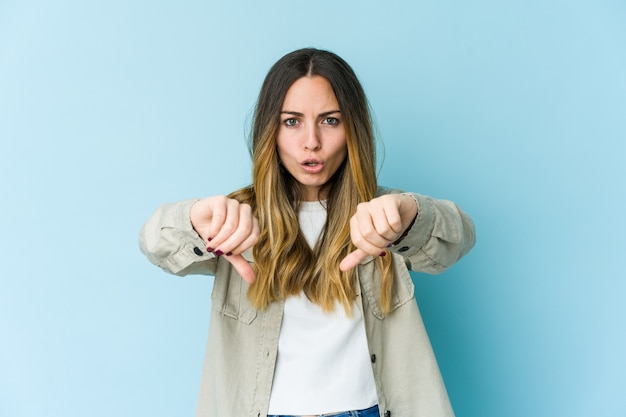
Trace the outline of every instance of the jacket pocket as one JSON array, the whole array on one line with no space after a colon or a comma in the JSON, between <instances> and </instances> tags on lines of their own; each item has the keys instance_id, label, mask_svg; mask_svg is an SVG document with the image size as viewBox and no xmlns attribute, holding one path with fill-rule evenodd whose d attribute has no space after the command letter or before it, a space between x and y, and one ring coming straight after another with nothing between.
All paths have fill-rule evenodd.
<instances>
[{"instance_id":1,"label":"jacket pocket","mask_svg":"<svg viewBox=\"0 0 626 417\"><path fill-rule=\"evenodd\" d=\"M239 321L245 324L249 324L253 322L257 315L257 311L252 305L247 297L247 293L249 286L241 277L228 261L220 258L217 263L217 268L211 297L212 301L212 308L222 315Z\"/></svg>"},{"instance_id":2,"label":"jacket pocket","mask_svg":"<svg viewBox=\"0 0 626 417\"><path fill-rule=\"evenodd\" d=\"M363 264L359 267L359 279L361 288L364 295L364 300L374 316L381 320L408 302L414 300L414 285L407 267L402 256L391 253L393 261L393 280L391 300L391 308L388 314L383 314L381 306L381 276L374 261Z\"/></svg>"}]
</instances>

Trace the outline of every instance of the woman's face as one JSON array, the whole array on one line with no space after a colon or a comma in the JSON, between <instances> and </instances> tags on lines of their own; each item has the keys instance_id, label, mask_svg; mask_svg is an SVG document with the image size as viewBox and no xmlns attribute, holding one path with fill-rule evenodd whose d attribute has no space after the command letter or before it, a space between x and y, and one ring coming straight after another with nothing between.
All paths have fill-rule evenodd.
<instances>
[{"instance_id":1,"label":"woman's face","mask_svg":"<svg viewBox=\"0 0 626 417\"><path fill-rule=\"evenodd\" d=\"M289 89L285 97L280 116L281 121L277 139L278 154L283 165L296 180L304 186L304 201L314 201L319 198L326 199L327 195L319 195L320 188L333 176L346 158L347 150L344 125L337 100L329 82L321 76L305 76L294 82Z\"/></svg>"}]
</instances>

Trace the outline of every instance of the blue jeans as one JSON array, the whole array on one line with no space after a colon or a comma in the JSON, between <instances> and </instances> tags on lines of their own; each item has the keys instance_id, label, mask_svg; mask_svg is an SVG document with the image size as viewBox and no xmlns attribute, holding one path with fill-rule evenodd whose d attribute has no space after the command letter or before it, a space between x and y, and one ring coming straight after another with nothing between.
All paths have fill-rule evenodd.
<instances>
[{"instance_id":1,"label":"blue jeans","mask_svg":"<svg viewBox=\"0 0 626 417\"><path fill-rule=\"evenodd\" d=\"M349 411L337 413L324 414L319 417L379 417L379 409L377 405L373 406L373 407L363 410ZM267 417L296 417L298 416L276 415L270 415Z\"/></svg>"}]
</instances>

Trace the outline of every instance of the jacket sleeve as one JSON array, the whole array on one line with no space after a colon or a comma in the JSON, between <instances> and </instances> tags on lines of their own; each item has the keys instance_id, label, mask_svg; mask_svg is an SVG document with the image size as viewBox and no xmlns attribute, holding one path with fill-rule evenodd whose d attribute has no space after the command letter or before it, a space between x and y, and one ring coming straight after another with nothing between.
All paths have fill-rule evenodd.
<instances>
[{"instance_id":1,"label":"jacket sleeve","mask_svg":"<svg viewBox=\"0 0 626 417\"><path fill-rule=\"evenodd\" d=\"M214 275L216 267L216 258L213 254L206 251L206 244L191 226L190 213L191 207L197 199L162 205L155 212L142 227L139 237L139 247L149 261L169 273L181 276L192 274Z\"/></svg>"},{"instance_id":2,"label":"jacket sleeve","mask_svg":"<svg viewBox=\"0 0 626 417\"><path fill-rule=\"evenodd\" d=\"M436 199L415 193L405 193L414 197L418 205L418 215L403 237L388 249L404 257L408 267L414 271L434 274L442 272L451 266L464 256L475 245L475 229L472 219L454 203L450 201Z\"/></svg>"}]
</instances>

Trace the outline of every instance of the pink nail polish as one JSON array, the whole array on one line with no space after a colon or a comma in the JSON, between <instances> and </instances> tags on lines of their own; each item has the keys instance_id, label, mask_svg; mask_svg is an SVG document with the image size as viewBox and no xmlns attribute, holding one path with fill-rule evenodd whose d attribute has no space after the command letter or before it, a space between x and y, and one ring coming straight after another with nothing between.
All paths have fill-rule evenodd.
<instances>
[{"instance_id":1,"label":"pink nail polish","mask_svg":"<svg viewBox=\"0 0 626 417\"><path fill-rule=\"evenodd\" d=\"M231 252L229 252L224 255L226 256L230 256L234 253Z\"/></svg>"},{"instance_id":2,"label":"pink nail polish","mask_svg":"<svg viewBox=\"0 0 626 417\"><path fill-rule=\"evenodd\" d=\"M386 251L382 251L379 256L383 257L386 256Z\"/></svg>"},{"instance_id":3,"label":"pink nail polish","mask_svg":"<svg viewBox=\"0 0 626 417\"><path fill-rule=\"evenodd\" d=\"M208 237L207 241L208 239L208 242L211 242L213 238L212 237Z\"/></svg>"},{"instance_id":4,"label":"pink nail polish","mask_svg":"<svg viewBox=\"0 0 626 417\"><path fill-rule=\"evenodd\" d=\"M221 250L220 251L219 249L215 251L214 254L219 257L220 256L224 254Z\"/></svg>"},{"instance_id":5,"label":"pink nail polish","mask_svg":"<svg viewBox=\"0 0 626 417\"><path fill-rule=\"evenodd\" d=\"M210 253L214 251L215 250L211 247L207 247L206 250L208 250L206 251Z\"/></svg>"}]
</instances>

